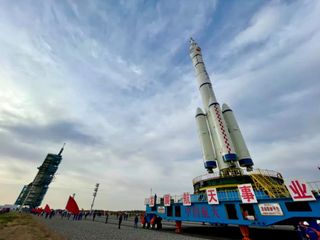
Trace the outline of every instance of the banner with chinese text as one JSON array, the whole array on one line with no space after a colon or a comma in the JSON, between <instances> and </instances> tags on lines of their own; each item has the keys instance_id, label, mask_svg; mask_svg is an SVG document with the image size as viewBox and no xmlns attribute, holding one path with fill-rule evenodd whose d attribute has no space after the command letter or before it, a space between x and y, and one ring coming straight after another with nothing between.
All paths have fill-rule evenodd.
<instances>
[{"instance_id":1,"label":"banner with chinese text","mask_svg":"<svg viewBox=\"0 0 320 240\"><path fill-rule=\"evenodd\" d=\"M208 204L219 204L218 196L216 188L208 188L210 189L206 189L207 198Z\"/></svg>"},{"instance_id":2,"label":"banner with chinese text","mask_svg":"<svg viewBox=\"0 0 320 240\"><path fill-rule=\"evenodd\" d=\"M170 206L171 204L171 198L170 194L166 194L165 196L164 194L164 206Z\"/></svg>"},{"instance_id":3,"label":"banner with chinese text","mask_svg":"<svg viewBox=\"0 0 320 240\"><path fill-rule=\"evenodd\" d=\"M290 181L286 181L285 186L286 184L287 189L288 189L293 200L294 201L314 201L316 200L312 192L307 184L303 181L297 180L298 179L294 179Z\"/></svg>"},{"instance_id":4,"label":"banner with chinese text","mask_svg":"<svg viewBox=\"0 0 320 240\"><path fill-rule=\"evenodd\" d=\"M183 205L186 206L191 206L191 197L189 192L185 192L184 194L183 192Z\"/></svg>"},{"instance_id":5,"label":"banner with chinese text","mask_svg":"<svg viewBox=\"0 0 320 240\"><path fill-rule=\"evenodd\" d=\"M152 195L149 199L149 207L154 207L155 203L154 195L153 197Z\"/></svg>"},{"instance_id":6,"label":"banner with chinese text","mask_svg":"<svg viewBox=\"0 0 320 240\"><path fill-rule=\"evenodd\" d=\"M264 203L262 204L258 204L259 209L261 213L261 215L268 216L283 216L283 213L281 208L279 204L277 203Z\"/></svg>"},{"instance_id":7,"label":"banner with chinese text","mask_svg":"<svg viewBox=\"0 0 320 240\"><path fill-rule=\"evenodd\" d=\"M247 204L252 203L257 203L257 200L252 186L249 182L249 184L244 184L238 185L238 188L241 200L243 201L241 202Z\"/></svg>"},{"instance_id":8,"label":"banner with chinese text","mask_svg":"<svg viewBox=\"0 0 320 240\"><path fill-rule=\"evenodd\" d=\"M158 206L158 210L157 208L158 213L160 213L164 214L165 212L165 207L163 206Z\"/></svg>"}]
</instances>

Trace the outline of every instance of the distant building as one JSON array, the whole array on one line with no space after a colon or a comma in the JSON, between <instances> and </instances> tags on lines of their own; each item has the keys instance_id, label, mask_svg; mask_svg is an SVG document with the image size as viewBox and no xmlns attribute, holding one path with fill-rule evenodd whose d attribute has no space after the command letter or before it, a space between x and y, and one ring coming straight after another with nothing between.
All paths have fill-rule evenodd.
<instances>
[{"instance_id":1,"label":"distant building","mask_svg":"<svg viewBox=\"0 0 320 240\"><path fill-rule=\"evenodd\" d=\"M4 209L8 209L13 210L17 209L19 207L16 205L10 204L6 204L4 205L0 205L0 210Z\"/></svg>"},{"instance_id":2,"label":"distant building","mask_svg":"<svg viewBox=\"0 0 320 240\"><path fill-rule=\"evenodd\" d=\"M49 153L45 159L43 163L38 169L39 170L36 176L33 181L29 184L24 186L17 199L15 205L25 206L29 206L30 208L34 208L40 206L43 199L55 174L62 159L62 154L64 147L63 146L58 154Z\"/></svg>"}]
</instances>

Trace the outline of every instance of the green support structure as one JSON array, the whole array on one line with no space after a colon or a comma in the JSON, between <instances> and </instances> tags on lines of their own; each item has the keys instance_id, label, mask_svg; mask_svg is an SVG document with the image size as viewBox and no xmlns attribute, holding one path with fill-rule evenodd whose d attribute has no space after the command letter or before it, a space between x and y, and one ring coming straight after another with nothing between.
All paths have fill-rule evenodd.
<instances>
[{"instance_id":1,"label":"green support structure","mask_svg":"<svg viewBox=\"0 0 320 240\"><path fill-rule=\"evenodd\" d=\"M62 154L64 147L64 145L58 154L49 153L40 167L38 167L38 172L36 176L33 181L29 184L24 186L15 203L15 205L20 205L21 207L25 206L29 206L30 208L34 208L40 206L43 199L55 174L62 159Z\"/></svg>"}]
</instances>

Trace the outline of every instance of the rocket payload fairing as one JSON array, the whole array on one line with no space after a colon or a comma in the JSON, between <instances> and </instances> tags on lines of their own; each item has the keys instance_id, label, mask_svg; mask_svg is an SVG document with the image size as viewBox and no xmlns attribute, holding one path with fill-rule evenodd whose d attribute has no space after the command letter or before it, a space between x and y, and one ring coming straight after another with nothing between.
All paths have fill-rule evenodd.
<instances>
[{"instance_id":1,"label":"rocket payload fairing","mask_svg":"<svg viewBox=\"0 0 320 240\"><path fill-rule=\"evenodd\" d=\"M211 82L206 70L203 60L201 50L195 41L191 37L190 44L190 55L194 67L203 104L204 112L198 107L196 114L196 119L200 141L201 143L205 167L209 173L212 173L214 168L218 167L222 175L242 174L240 167L245 167L249 170L252 170L253 163L234 115L231 109L225 104L222 105L222 111L213 91Z\"/></svg>"}]
</instances>

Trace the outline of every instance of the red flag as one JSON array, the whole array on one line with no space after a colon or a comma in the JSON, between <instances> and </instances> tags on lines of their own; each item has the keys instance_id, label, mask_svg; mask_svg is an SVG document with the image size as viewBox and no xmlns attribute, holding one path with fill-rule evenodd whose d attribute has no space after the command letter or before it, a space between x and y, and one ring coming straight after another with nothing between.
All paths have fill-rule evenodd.
<instances>
[{"instance_id":1,"label":"red flag","mask_svg":"<svg viewBox=\"0 0 320 240\"><path fill-rule=\"evenodd\" d=\"M48 204L46 204L44 210L45 213L50 213L51 211L51 210Z\"/></svg>"},{"instance_id":2,"label":"red flag","mask_svg":"<svg viewBox=\"0 0 320 240\"><path fill-rule=\"evenodd\" d=\"M37 213L41 213L43 210L41 207L36 209Z\"/></svg>"},{"instance_id":3,"label":"red flag","mask_svg":"<svg viewBox=\"0 0 320 240\"><path fill-rule=\"evenodd\" d=\"M73 197L70 196L66 206L65 209L72 213L72 214L76 214L76 215L80 213L79 208L76 202Z\"/></svg>"}]
</instances>

